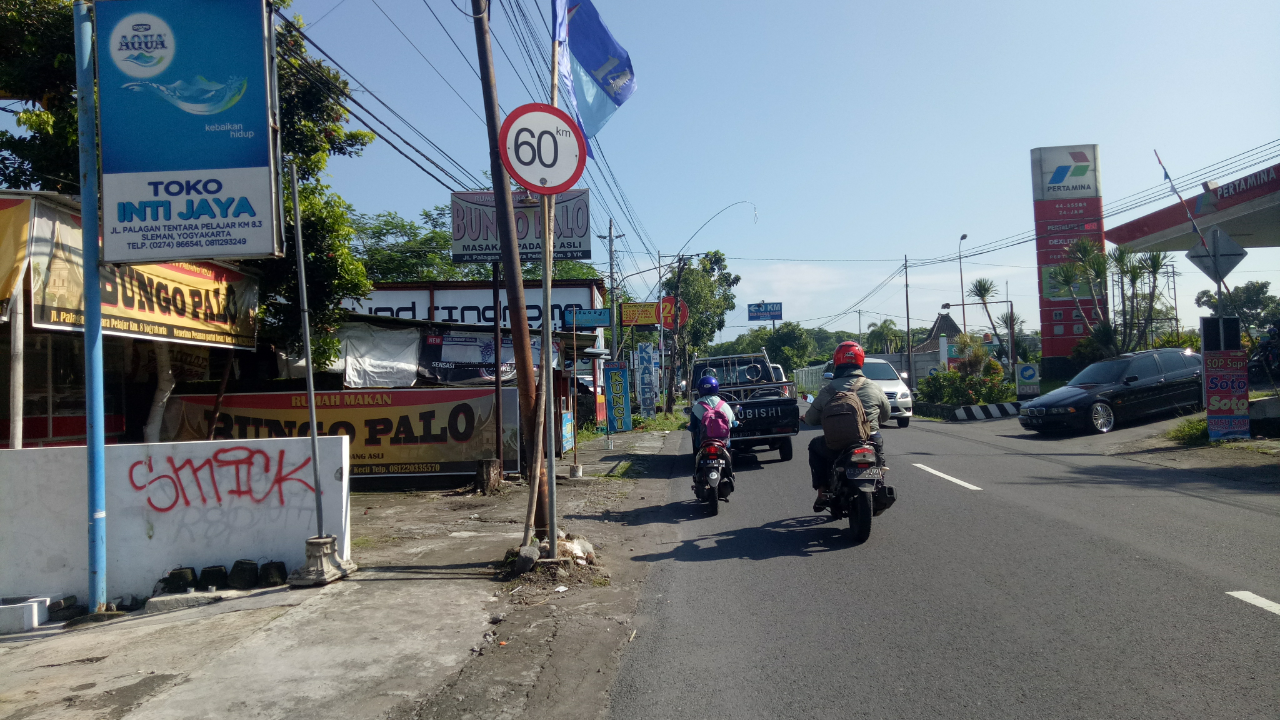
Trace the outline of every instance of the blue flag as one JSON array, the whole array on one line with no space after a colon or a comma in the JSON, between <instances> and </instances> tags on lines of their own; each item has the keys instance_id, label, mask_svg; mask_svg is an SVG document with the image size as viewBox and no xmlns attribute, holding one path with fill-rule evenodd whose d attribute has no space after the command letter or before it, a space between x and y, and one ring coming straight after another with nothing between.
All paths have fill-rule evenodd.
<instances>
[{"instance_id":1,"label":"blue flag","mask_svg":"<svg viewBox=\"0 0 1280 720\"><path fill-rule=\"evenodd\" d=\"M612 115L635 91L634 75L629 55L614 39L590 0L552 0L553 32L560 44L559 71L562 103L576 120L587 138L594 137L604 126Z\"/></svg>"}]
</instances>

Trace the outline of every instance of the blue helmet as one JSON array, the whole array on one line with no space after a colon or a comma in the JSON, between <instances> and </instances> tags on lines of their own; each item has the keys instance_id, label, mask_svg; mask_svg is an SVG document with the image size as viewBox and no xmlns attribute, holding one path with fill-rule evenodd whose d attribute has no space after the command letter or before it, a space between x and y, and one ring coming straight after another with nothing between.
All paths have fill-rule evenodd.
<instances>
[{"instance_id":1,"label":"blue helmet","mask_svg":"<svg viewBox=\"0 0 1280 720\"><path fill-rule=\"evenodd\" d=\"M708 375L699 379L696 386L700 396L706 396L713 395L718 393L719 385L718 380L713 376Z\"/></svg>"}]
</instances>

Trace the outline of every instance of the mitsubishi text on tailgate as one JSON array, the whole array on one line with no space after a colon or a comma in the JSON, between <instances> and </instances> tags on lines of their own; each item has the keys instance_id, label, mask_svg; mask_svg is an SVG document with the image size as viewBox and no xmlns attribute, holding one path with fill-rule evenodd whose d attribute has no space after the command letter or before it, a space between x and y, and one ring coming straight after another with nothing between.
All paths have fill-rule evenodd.
<instances>
[{"instance_id":1,"label":"mitsubishi text on tailgate","mask_svg":"<svg viewBox=\"0 0 1280 720\"><path fill-rule=\"evenodd\" d=\"M772 365L762 347L761 353L701 358L694 359L692 374L695 384L697 379L707 375L715 375L720 385L720 397L742 409L738 415L739 425L731 431L731 444L734 449L749 452L759 448L778 450L783 461L791 460L793 453L791 437L799 433L799 416L795 383L786 381L779 366Z\"/></svg>"}]
</instances>

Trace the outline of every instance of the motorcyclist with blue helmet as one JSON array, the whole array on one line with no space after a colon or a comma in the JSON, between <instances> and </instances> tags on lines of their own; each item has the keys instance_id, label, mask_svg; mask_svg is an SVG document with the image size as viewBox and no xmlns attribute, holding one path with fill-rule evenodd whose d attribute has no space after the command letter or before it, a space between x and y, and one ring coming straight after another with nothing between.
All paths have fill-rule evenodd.
<instances>
[{"instance_id":1,"label":"motorcyclist with blue helmet","mask_svg":"<svg viewBox=\"0 0 1280 720\"><path fill-rule=\"evenodd\" d=\"M718 396L719 384L717 378L713 375L706 375L698 380L696 386L699 397L694 401L690 410L690 417L689 426L695 458L701 445L701 421L707 410L720 404L723 400ZM725 401L722 410L726 415L732 428L739 424L730 405ZM726 471L729 477L733 477L732 464L732 453L728 452L729 459ZM725 450L729 451L727 441Z\"/></svg>"}]
</instances>

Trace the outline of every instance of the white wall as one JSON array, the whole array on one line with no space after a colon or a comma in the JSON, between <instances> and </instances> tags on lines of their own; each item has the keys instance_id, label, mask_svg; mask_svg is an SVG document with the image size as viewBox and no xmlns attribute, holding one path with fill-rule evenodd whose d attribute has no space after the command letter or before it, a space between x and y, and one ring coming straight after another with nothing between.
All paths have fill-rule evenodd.
<instances>
[{"instance_id":1,"label":"white wall","mask_svg":"<svg viewBox=\"0 0 1280 720\"><path fill-rule=\"evenodd\" d=\"M106 447L107 597L127 595L150 596L157 580L172 567L225 565L229 571L236 560L283 561L290 572L305 562L305 540L316 532L310 438L119 445ZM88 578L86 449L82 447L0 450L0 595L87 596ZM319 464L324 504L325 532L336 536L340 556L351 556L347 436L319 437Z\"/></svg>"},{"instance_id":2,"label":"white wall","mask_svg":"<svg viewBox=\"0 0 1280 720\"><path fill-rule=\"evenodd\" d=\"M397 289L393 290L374 290L365 298L342 300L342 307L361 313L392 316L427 321L432 307L431 291ZM434 296L435 321L442 322L473 324L492 324L494 309L491 289L479 288L436 290ZM552 285L552 313L553 329L561 331L563 309L566 305L597 309L603 303L592 288L557 287ZM543 315L541 287L527 288L525 297L530 327L540 329ZM503 309L503 326L509 325L509 307L504 288L499 293Z\"/></svg>"}]
</instances>

